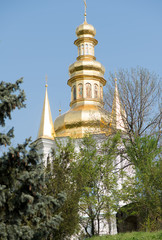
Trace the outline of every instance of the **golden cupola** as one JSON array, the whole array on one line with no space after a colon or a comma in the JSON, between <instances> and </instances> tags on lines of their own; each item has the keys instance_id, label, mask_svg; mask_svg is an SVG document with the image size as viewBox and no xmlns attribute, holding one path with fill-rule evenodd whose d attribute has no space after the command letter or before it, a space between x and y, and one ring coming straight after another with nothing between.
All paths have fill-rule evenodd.
<instances>
[{"instance_id":1,"label":"golden cupola","mask_svg":"<svg viewBox=\"0 0 162 240\"><path fill-rule=\"evenodd\" d=\"M86 14L85 12L85 19L84 23L77 27L76 32L77 38L74 43L78 48L78 54L77 61L70 65L69 69L69 73L70 77L67 83L71 88L71 95L70 110L64 114L57 117L54 123L54 127L56 135L56 137L62 137L69 136L73 138L79 138L83 137L87 133L91 133L95 134L106 133L110 117L108 112L104 109L103 94L103 87L106 83L104 76L105 68L100 62L96 61L94 50L98 42L95 38L96 31L94 27L86 22Z\"/></svg>"}]
</instances>

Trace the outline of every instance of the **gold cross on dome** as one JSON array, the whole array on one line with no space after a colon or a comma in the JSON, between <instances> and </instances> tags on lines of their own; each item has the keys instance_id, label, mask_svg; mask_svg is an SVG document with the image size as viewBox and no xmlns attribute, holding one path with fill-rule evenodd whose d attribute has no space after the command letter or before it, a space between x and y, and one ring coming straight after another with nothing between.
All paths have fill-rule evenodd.
<instances>
[{"instance_id":1,"label":"gold cross on dome","mask_svg":"<svg viewBox=\"0 0 162 240\"><path fill-rule=\"evenodd\" d=\"M48 78L46 74L45 79L46 84L45 87L48 87L47 82L48 82Z\"/></svg>"},{"instance_id":2,"label":"gold cross on dome","mask_svg":"<svg viewBox=\"0 0 162 240\"><path fill-rule=\"evenodd\" d=\"M115 71L115 83L117 81L117 77L116 68Z\"/></svg>"},{"instance_id":3,"label":"gold cross on dome","mask_svg":"<svg viewBox=\"0 0 162 240\"><path fill-rule=\"evenodd\" d=\"M86 14L87 16L86 11L87 7L86 0L83 0L85 5L85 11L84 15L85 17L85 23L86 21Z\"/></svg>"}]
</instances>

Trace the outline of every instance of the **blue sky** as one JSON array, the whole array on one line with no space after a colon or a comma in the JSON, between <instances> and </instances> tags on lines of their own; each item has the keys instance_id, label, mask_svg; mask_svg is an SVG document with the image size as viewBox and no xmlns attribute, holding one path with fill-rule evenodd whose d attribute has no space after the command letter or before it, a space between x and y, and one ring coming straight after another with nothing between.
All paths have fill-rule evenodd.
<instances>
[{"instance_id":1,"label":"blue sky","mask_svg":"<svg viewBox=\"0 0 162 240\"><path fill-rule=\"evenodd\" d=\"M0 81L13 82L24 76L24 82L22 86L26 93L27 100L26 102L27 108L20 110L16 110L12 116L12 120L7 122L5 130L7 131L10 127L15 126L15 138L12 144L23 143L24 139L31 136L34 141L36 138L39 127L45 92L45 75L48 74L48 92L53 120L58 116L60 106L63 113L69 109L70 97L70 87L66 85L69 77L68 70L69 65L75 61L77 56L77 48L73 43L76 38L75 31L76 27L84 22L84 5L83 0L0 0ZM139 65L157 73L160 76L162 76L162 0L87 0L87 22L93 25L96 29L96 38L99 43L95 49L95 53L97 60L101 62L106 68L105 78L108 82L109 71L114 71L120 68L130 68Z\"/></svg>"}]
</instances>

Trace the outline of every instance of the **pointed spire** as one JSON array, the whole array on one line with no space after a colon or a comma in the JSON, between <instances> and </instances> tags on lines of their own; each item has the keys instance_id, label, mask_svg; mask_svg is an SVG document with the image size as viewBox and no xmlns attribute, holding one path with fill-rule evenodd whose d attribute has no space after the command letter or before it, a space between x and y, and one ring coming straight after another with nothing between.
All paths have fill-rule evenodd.
<instances>
[{"instance_id":1,"label":"pointed spire","mask_svg":"<svg viewBox=\"0 0 162 240\"><path fill-rule=\"evenodd\" d=\"M55 135L55 134L52 118L50 107L48 96L47 87L48 87L47 82L47 75L46 77L46 84L45 86L46 88L44 102L42 114L41 119L40 126L38 134L38 137L36 138L43 138L54 139Z\"/></svg>"},{"instance_id":2,"label":"pointed spire","mask_svg":"<svg viewBox=\"0 0 162 240\"><path fill-rule=\"evenodd\" d=\"M84 23L87 23L86 16L87 16L86 11L87 7L86 0L83 0L85 5L85 11L84 15L85 19L84 17Z\"/></svg>"},{"instance_id":3,"label":"pointed spire","mask_svg":"<svg viewBox=\"0 0 162 240\"><path fill-rule=\"evenodd\" d=\"M112 113L111 126L116 129L124 130L125 128L124 122L125 112L121 105L121 103L118 90L117 84L117 80L116 71L115 74L115 87L113 103L112 108Z\"/></svg>"}]
</instances>

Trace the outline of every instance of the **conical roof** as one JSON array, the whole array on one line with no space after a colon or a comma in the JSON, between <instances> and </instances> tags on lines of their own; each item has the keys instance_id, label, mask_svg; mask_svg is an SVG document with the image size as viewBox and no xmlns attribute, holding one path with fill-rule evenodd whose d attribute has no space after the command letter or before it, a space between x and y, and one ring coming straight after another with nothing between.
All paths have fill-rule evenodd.
<instances>
[{"instance_id":1,"label":"conical roof","mask_svg":"<svg viewBox=\"0 0 162 240\"><path fill-rule=\"evenodd\" d=\"M50 107L48 96L47 88L47 84L46 83L46 88L44 102L42 114L41 119L38 135L37 139L38 138L41 138L54 139L55 135L55 134L52 118Z\"/></svg>"},{"instance_id":2,"label":"conical roof","mask_svg":"<svg viewBox=\"0 0 162 240\"><path fill-rule=\"evenodd\" d=\"M124 125L125 119L124 119L125 117L125 112L123 108L122 107L119 94L117 84L117 78L115 78L115 89L113 102L112 109L111 125L114 129L123 130L124 132L125 128L125 123Z\"/></svg>"}]
</instances>

